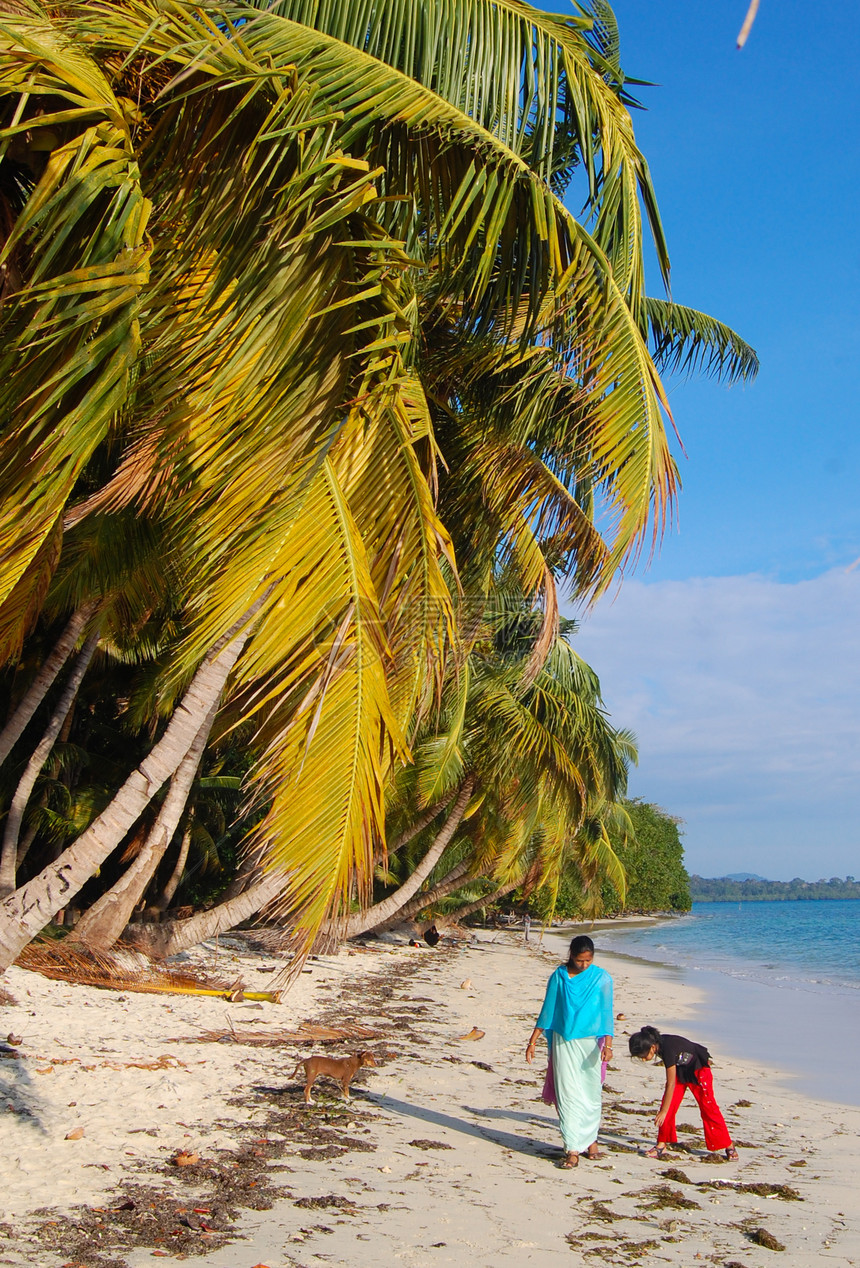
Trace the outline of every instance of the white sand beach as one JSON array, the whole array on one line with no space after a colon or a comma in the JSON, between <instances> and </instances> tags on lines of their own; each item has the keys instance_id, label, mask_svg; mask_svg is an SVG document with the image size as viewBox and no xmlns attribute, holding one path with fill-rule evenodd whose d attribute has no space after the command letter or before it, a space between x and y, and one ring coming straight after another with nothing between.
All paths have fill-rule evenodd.
<instances>
[{"instance_id":1,"label":"white sand beach","mask_svg":"<svg viewBox=\"0 0 860 1268\"><path fill-rule=\"evenodd\" d=\"M220 1268L310 1268L314 1265L544 1265L580 1263L766 1265L860 1265L860 1228L856 1198L860 1169L860 1109L809 1099L785 1087L777 1072L725 1058L711 1033L716 1092L741 1152L738 1164L705 1155L696 1105L687 1097L678 1116L683 1144L668 1162L652 1162L636 1151L651 1140L663 1072L626 1059L623 1033L662 1016L689 1016L695 992L668 973L609 956L597 957L614 975L619 1041L604 1093L603 1159L564 1173L555 1167L561 1145L553 1112L538 1099L546 1063L524 1064L524 1047L557 955L509 933L481 933L471 947L424 949L382 947L315 959L282 1004L231 1003L206 997L124 994L52 981L16 968L3 981L18 1003L3 1010L2 1030L23 1040L0 1063L4 1172L0 1264L61 1268L142 1268L164 1259L187 1259ZM333 1084L318 1084L315 1106L304 1107L299 1081L288 1078L301 1051L293 1042L265 1048L236 1040L295 1027L305 1021L361 1024L379 1035L331 1051L373 1048L380 1068L361 1072L348 1105ZM258 990L270 987L278 957L250 953L238 939L199 952L196 962ZM169 1161L178 1149L200 1158L182 1169ZM782 1253L750 1240L762 1229ZM221 1032L221 1041L196 1042L204 1032Z\"/></svg>"}]
</instances>

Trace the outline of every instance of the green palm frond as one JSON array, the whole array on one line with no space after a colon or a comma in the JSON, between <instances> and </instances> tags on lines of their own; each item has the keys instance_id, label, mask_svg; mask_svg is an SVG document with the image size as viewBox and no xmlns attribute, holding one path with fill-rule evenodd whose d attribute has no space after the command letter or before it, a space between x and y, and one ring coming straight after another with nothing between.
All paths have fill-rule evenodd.
<instances>
[{"instance_id":1,"label":"green palm frond","mask_svg":"<svg viewBox=\"0 0 860 1268\"><path fill-rule=\"evenodd\" d=\"M8 121L0 131L4 171L15 171L15 224L0 251L0 264L18 281L14 299L0 308L0 503L0 602L10 593L55 527L76 480L127 398L132 370L140 353L139 299L150 273L145 233L151 205L143 194L129 127L130 103L118 99L100 68L32 6L29 13L6 14L0 26L0 94L5 99Z\"/></svg>"},{"instance_id":2,"label":"green palm frond","mask_svg":"<svg viewBox=\"0 0 860 1268\"><path fill-rule=\"evenodd\" d=\"M624 285L632 284L633 259L641 250L640 192L648 214L661 268L668 280L668 253L648 169L635 143L624 99L618 96L617 29L613 40L614 15L606 3L592 16L580 5L578 14L563 16L543 12L517 0L394 0L382 5L372 0L277 0L272 4L260 0L257 5L358 49L426 88L480 125L549 184L579 167L585 178L585 218L595 220L595 237L619 269Z\"/></svg>"},{"instance_id":3,"label":"green palm frond","mask_svg":"<svg viewBox=\"0 0 860 1268\"><path fill-rule=\"evenodd\" d=\"M666 373L702 371L728 382L753 380L759 370L759 359L753 348L728 326L704 313L669 301L647 297L645 301L645 312L655 363Z\"/></svg>"}]
</instances>

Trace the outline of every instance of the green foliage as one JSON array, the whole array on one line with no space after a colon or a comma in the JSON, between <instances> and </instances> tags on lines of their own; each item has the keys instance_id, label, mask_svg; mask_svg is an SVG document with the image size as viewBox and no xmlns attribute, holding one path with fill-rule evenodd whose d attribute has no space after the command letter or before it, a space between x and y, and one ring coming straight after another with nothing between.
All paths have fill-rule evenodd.
<instances>
[{"instance_id":1,"label":"green foliage","mask_svg":"<svg viewBox=\"0 0 860 1268\"><path fill-rule=\"evenodd\" d=\"M823 879L811 882L796 878L786 882L755 879L740 881L723 878L706 878L693 874L690 878L690 888L693 902L789 901L796 900L824 901L829 900L860 900L860 883L852 877Z\"/></svg>"},{"instance_id":2,"label":"green foliage","mask_svg":"<svg viewBox=\"0 0 860 1268\"><path fill-rule=\"evenodd\" d=\"M612 10L599 0L560 18L516 0L266 0L256 4L94 0L67 11L25 0L0 22L0 251L5 302L0 313L0 662L14 698L16 660L34 671L51 625L92 604L103 640L54 766L44 772L25 826L37 828L26 870L37 868L81 831L156 737L204 655L251 612L254 626L226 690L222 721L248 728L243 755L204 770L191 801L195 826L185 891L195 902L234 855L240 826L254 826L253 848L287 877L284 908L305 948L327 915L369 895L385 838L386 794L412 760L421 810L470 771L484 795L463 820L478 865L500 882L575 874L587 907L605 902L597 877L614 874L615 892L626 897L605 816L623 790L633 741L606 721L595 678L558 634L558 584L592 597L661 530L678 490L659 366L703 367L730 380L755 373L755 356L732 331L702 313L645 295L644 250L647 233L668 292L669 259L647 165L635 142ZM524 612L505 648L479 627L502 567L516 581ZM631 856L642 875L642 906L658 891L646 867ZM559 194L575 178L579 221ZM240 776L251 800L220 798ZM96 879L108 884L137 838Z\"/></svg>"},{"instance_id":3,"label":"green foliage","mask_svg":"<svg viewBox=\"0 0 860 1268\"><path fill-rule=\"evenodd\" d=\"M690 879L685 867L678 820L656 805L636 799L625 803L634 832L625 839L614 839L613 843L627 873L628 891L625 910L629 912L686 911L691 907ZM603 895L606 911L613 912L620 910L617 897L607 885Z\"/></svg>"},{"instance_id":4,"label":"green foliage","mask_svg":"<svg viewBox=\"0 0 860 1268\"><path fill-rule=\"evenodd\" d=\"M585 885L575 869L568 868L561 880L554 915L558 919L590 918L624 912L687 911L691 907L690 879L684 866L678 821L659 807L637 799L622 802L629 818L627 831L611 823L608 830L613 849L624 868L627 880L627 902L621 903L616 888L604 878L598 888ZM535 919L546 920L551 913L547 893L539 890L525 898L526 908Z\"/></svg>"}]
</instances>

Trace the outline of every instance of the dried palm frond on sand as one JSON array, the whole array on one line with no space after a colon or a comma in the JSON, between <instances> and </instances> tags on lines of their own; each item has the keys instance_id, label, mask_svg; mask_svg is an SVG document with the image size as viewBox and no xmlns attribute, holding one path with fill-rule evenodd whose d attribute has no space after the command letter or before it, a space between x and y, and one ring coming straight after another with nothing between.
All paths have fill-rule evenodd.
<instances>
[{"instance_id":1,"label":"dried palm frond on sand","mask_svg":"<svg viewBox=\"0 0 860 1268\"><path fill-rule=\"evenodd\" d=\"M264 1031L229 1028L205 1031L196 1036L185 1036L172 1042L233 1042L253 1046L274 1047L284 1043L297 1044L336 1044L344 1041L365 1040L379 1037L382 1032L353 1024L346 1024L337 1028L304 1022L296 1031L276 1030Z\"/></svg>"},{"instance_id":2,"label":"dried palm frond on sand","mask_svg":"<svg viewBox=\"0 0 860 1268\"><path fill-rule=\"evenodd\" d=\"M235 1000L243 998L280 1002L280 992L244 992L241 982L231 982L201 975L188 970L167 969L139 952L127 950L97 953L83 948L55 942L34 942L27 946L16 961L17 966L49 978L109 989L133 992L212 995Z\"/></svg>"}]
</instances>

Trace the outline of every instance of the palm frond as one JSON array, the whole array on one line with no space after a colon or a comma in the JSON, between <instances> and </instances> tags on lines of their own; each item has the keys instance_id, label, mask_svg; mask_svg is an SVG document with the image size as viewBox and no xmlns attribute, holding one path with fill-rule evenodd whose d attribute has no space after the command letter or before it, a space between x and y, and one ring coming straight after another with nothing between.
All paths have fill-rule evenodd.
<instances>
[{"instance_id":1,"label":"palm frond","mask_svg":"<svg viewBox=\"0 0 860 1268\"><path fill-rule=\"evenodd\" d=\"M0 250L0 262L20 279L18 292L0 308L0 603L12 591L57 523L76 480L127 398L131 372L140 353L139 298L150 274L145 233L151 205L143 195L126 112L100 68L32 5L30 11L7 15L0 26L0 90L11 120L0 131L0 152L22 172L20 201L13 229ZM39 567L32 583L38 588Z\"/></svg>"},{"instance_id":2,"label":"palm frond","mask_svg":"<svg viewBox=\"0 0 860 1268\"><path fill-rule=\"evenodd\" d=\"M580 5L578 14L567 16L546 13L518 0L356 0L346 6L338 0L255 0L256 5L356 48L426 88L471 119L524 161L542 181L557 185L578 167L586 181L585 218L595 220L595 236L628 283L632 256L641 251L640 193L648 215L661 268L668 280L668 253L648 169L635 143L617 66L617 30L609 4L601 4L592 16Z\"/></svg>"},{"instance_id":3,"label":"palm frond","mask_svg":"<svg viewBox=\"0 0 860 1268\"><path fill-rule=\"evenodd\" d=\"M648 297L643 303L655 362L665 373L702 371L726 382L747 381L754 379L760 367L757 353L730 327L702 312L670 301Z\"/></svg>"}]
</instances>

